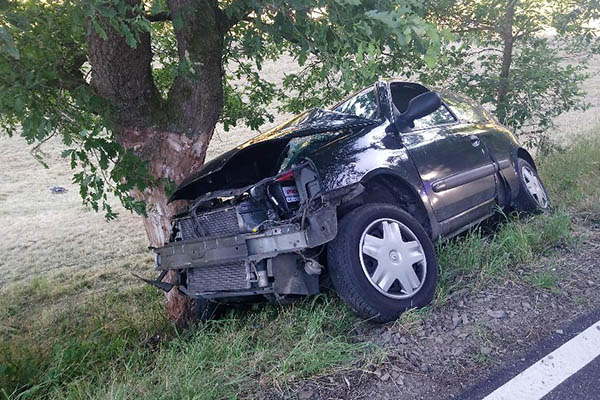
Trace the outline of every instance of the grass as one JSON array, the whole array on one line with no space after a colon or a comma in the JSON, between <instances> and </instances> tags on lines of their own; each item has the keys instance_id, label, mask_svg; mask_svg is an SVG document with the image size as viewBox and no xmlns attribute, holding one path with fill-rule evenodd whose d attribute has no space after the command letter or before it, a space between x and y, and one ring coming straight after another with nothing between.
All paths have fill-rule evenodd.
<instances>
[{"instance_id":1,"label":"grass","mask_svg":"<svg viewBox=\"0 0 600 400\"><path fill-rule=\"evenodd\" d=\"M5 332L0 348L1 359L0 382L4 397L17 399L60 398L103 398L128 399L142 397L157 399L176 399L192 397L196 399L233 398L242 395L249 395L259 389L255 383L270 387L284 385L292 379L310 376L373 355L369 344L353 340L352 332L356 319L336 298L320 295L289 307L259 306L253 311L232 310L224 317L178 335L166 322L156 290L146 287L128 293L124 292L99 299L56 315L39 315L14 328L12 336ZM23 310L18 304L12 311Z\"/></svg>"},{"instance_id":2,"label":"grass","mask_svg":"<svg viewBox=\"0 0 600 400\"><path fill-rule=\"evenodd\" d=\"M263 388L284 388L294 379L313 376L378 359L380 353L375 346L362 342L356 333L359 322L336 296L320 295L291 306L256 306L249 310L231 310L222 318L186 332L178 332L165 320L161 294L140 284L127 274L132 270L150 275L151 265L137 219L126 215L116 223L105 224L95 215L80 209L76 195L67 182L68 194L63 197L48 194L46 189L58 180L44 171L37 175L34 166L22 160L16 144L2 141L8 150L0 155L2 166L6 160L14 170L24 170L24 178L18 182L2 179L0 221L11 235L0 243L0 250L5 254L0 281L0 399L135 398L166 399L193 398L200 399L252 397ZM556 207L555 213L526 218L507 216L438 246L440 266L440 286L434 302L429 308L407 311L395 325L407 332L417 328L433 308L443 306L456 292L478 290L493 281L519 280L544 290L552 290L560 278L551 269L535 267L540 256L551 256L558 246L575 246L571 231L574 219L600 222L600 139L596 136L576 140L570 148L540 161L540 171Z\"/></svg>"},{"instance_id":3,"label":"grass","mask_svg":"<svg viewBox=\"0 0 600 400\"><path fill-rule=\"evenodd\" d=\"M421 308L414 308L407 310L402 314L400 318L393 323L393 327L398 331L402 333L412 333L416 331L421 325L424 320L430 315L432 310L430 306L428 306Z\"/></svg>"},{"instance_id":4,"label":"grass","mask_svg":"<svg viewBox=\"0 0 600 400\"><path fill-rule=\"evenodd\" d=\"M535 271L526 277L526 282L527 281L532 285L540 289L552 290L556 288L556 284L560 281L560 277L552 270L542 270L540 271Z\"/></svg>"},{"instance_id":5,"label":"grass","mask_svg":"<svg viewBox=\"0 0 600 400\"><path fill-rule=\"evenodd\" d=\"M157 356L154 369L148 373L144 371L133 371L130 377L112 385L106 392L96 397L127 398L137 397L141 394L157 399L194 397L198 399L231 398L242 396L250 396L262 387L277 387L295 378L311 376L328 368L344 365L365 354L369 346L361 342L353 343L348 335L352 328L354 320L336 299L320 296L297 305L280 310L275 307L267 307L258 312L243 315L234 311L224 319L214 321L192 332L190 336L176 339L164 347Z\"/></svg>"},{"instance_id":6,"label":"grass","mask_svg":"<svg viewBox=\"0 0 600 400\"><path fill-rule=\"evenodd\" d=\"M600 201L600 135L596 132L591 132L588 136L576 138L568 148L551 155L539 161L540 173L556 204L572 213L576 213L582 217L596 222L600 221L600 209L598 205Z\"/></svg>"},{"instance_id":7,"label":"grass","mask_svg":"<svg viewBox=\"0 0 600 400\"><path fill-rule=\"evenodd\" d=\"M519 279L519 270L525 268L540 256L549 252L558 246L567 245L572 242L571 228L571 218L563 211L557 211L551 214L545 214L527 219L518 218L518 216L504 216L502 222L496 223L492 231L485 233L482 227L472 230L462 237L449 242L438 244L438 259L440 267L438 290L436 294L436 303L441 306L458 290L478 290L492 280Z\"/></svg>"}]
</instances>

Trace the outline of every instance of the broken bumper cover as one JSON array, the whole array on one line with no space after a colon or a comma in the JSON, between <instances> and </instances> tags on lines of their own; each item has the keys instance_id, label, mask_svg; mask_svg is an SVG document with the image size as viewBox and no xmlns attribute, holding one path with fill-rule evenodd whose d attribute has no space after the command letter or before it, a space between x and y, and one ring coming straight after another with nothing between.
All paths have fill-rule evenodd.
<instances>
[{"instance_id":1,"label":"broken bumper cover","mask_svg":"<svg viewBox=\"0 0 600 400\"><path fill-rule=\"evenodd\" d=\"M298 224L285 225L267 230L262 233L252 233L223 237L209 237L171 243L161 248L155 249L157 256L157 269L161 270L194 268L247 260L253 262L257 262L267 258L271 258L283 253L296 252L321 245L333 239L337 233L337 227L335 210L326 208L308 218L318 220L318 226L302 230Z\"/></svg>"},{"instance_id":2,"label":"broken bumper cover","mask_svg":"<svg viewBox=\"0 0 600 400\"><path fill-rule=\"evenodd\" d=\"M249 233L227 236L201 238L175 242L154 250L156 254L157 269L162 271L175 270L181 274L179 289L190 297L215 298L272 293L287 294L308 294L318 292L318 273L313 276L305 272L306 257L300 254L304 251L324 244L337 236L337 218L335 205L325 205L306 215L305 222L306 229L302 229L299 223L282 225L265 230L259 233ZM264 280L260 281L261 271L264 271Z\"/></svg>"}]
</instances>

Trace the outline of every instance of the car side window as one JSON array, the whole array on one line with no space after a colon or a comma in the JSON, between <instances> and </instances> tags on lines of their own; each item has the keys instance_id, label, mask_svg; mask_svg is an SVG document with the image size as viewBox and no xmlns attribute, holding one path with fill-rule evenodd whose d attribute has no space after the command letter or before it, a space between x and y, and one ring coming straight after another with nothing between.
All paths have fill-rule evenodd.
<instances>
[{"instance_id":1,"label":"car side window","mask_svg":"<svg viewBox=\"0 0 600 400\"><path fill-rule=\"evenodd\" d=\"M448 104L457 117L462 121L475 123L480 122L486 122L487 120L485 113L477 106L471 103L465 99L454 98L450 96L446 96L445 100Z\"/></svg>"},{"instance_id":2,"label":"car side window","mask_svg":"<svg viewBox=\"0 0 600 400\"><path fill-rule=\"evenodd\" d=\"M440 108L434 112L424 117L414 121L415 129L421 129L433 127L439 125L448 124L456 122L456 120L452 114L448 109L444 103Z\"/></svg>"},{"instance_id":3,"label":"car side window","mask_svg":"<svg viewBox=\"0 0 600 400\"><path fill-rule=\"evenodd\" d=\"M357 116L368 119L377 119L377 103L375 89L369 89L368 91L362 92L340 104L332 110L334 111Z\"/></svg>"}]
</instances>

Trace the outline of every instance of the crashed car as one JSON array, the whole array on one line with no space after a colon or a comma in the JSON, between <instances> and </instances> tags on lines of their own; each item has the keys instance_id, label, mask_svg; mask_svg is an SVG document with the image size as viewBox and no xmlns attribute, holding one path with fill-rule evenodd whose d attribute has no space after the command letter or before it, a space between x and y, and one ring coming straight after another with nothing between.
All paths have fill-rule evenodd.
<instances>
[{"instance_id":1,"label":"crashed car","mask_svg":"<svg viewBox=\"0 0 600 400\"><path fill-rule=\"evenodd\" d=\"M446 91L433 91L420 84L395 80L381 80L328 109L310 110L214 159L184 181L170 197L170 201L186 200L190 203L185 212L174 217L170 242L155 250L160 279L153 283L166 290L178 290L203 305L199 312L204 313L215 303L265 300L280 302L318 293L329 284L360 317L379 322L396 320L405 309L427 305L435 293L438 270L433 241L454 236L493 215L497 208L533 212L547 210L551 204L531 156L507 129L499 124L488 112L468 98ZM175 271L176 281L160 282L168 271Z\"/></svg>"}]
</instances>

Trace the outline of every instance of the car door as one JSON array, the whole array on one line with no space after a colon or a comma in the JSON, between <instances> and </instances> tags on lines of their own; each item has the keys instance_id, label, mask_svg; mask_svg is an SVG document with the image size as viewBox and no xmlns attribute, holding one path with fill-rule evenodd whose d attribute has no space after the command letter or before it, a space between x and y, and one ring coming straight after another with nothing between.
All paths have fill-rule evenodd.
<instances>
[{"instance_id":1,"label":"car door","mask_svg":"<svg viewBox=\"0 0 600 400\"><path fill-rule=\"evenodd\" d=\"M460 122L444 103L437 111L425 117L415 121L415 128L401 134L410 156L419 172L435 216L442 226L442 233L454 232L471 222L489 215L494 204L495 194L495 167L472 124Z\"/></svg>"}]
</instances>

